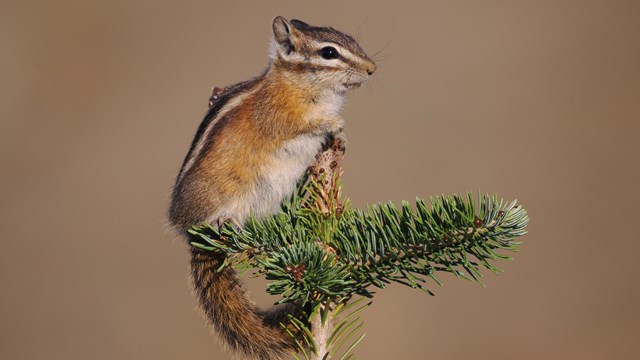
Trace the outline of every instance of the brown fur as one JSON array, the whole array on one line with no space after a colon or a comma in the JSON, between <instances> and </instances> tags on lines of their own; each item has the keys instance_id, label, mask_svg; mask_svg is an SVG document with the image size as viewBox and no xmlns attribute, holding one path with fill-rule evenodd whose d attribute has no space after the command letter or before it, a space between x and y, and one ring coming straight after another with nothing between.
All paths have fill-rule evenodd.
<instances>
[{"instance_id":1,"label":"brown fur","mask_svg":"<svg viewBox=\"0 0 640 360\"><path fill-rule=\"evenodd\" d=\"M276 51L266 71L254 79L214 92L210 100L210 108L196 134L174 187L168 218L173 228L183 234L193 225L231 220L241 226L249 211L263 206L262 211L272 211L270 205L279 205L285 191L294 186L297 179L321 149L322 141L341 132L343 121L337 115L346 89L363 83L376 67L352 38L333 29L312 27L299 21L290 21L277 16L273 24ZM249 357L264 360L277 359L294 350L294 342L281 327L288 314L298 314L295 305L280 306L264 311L256 307L246 296L233 269L228 267L218 271L225 259L222 255L191 248L191 273L195 292L205 316L229 346ZM313 41L332 42L351 52L350 59L328 61L319 59L318 43Z\"/></svg>"},{"instance_id":2,"label":"brown fur","mask_svg":"<svg viewBox=\"0 0 640 360\"><path fill-rule=\"evenodd\" d=\"M233 269L228 267L218 273L217 270L224 260L223 256L192 248L191 271L196 296L201 304L224 305L225 311L221 311L215 306L203 306L204 314L228 345L235 350L240 350L250 357L263 360L279 359L292 350L292 338L281 329L280 323L286 321L286 314L298 312L293 305L283 305L265 312L257 308L253 303L249 301Z\"/></svg>"}]
</instances>

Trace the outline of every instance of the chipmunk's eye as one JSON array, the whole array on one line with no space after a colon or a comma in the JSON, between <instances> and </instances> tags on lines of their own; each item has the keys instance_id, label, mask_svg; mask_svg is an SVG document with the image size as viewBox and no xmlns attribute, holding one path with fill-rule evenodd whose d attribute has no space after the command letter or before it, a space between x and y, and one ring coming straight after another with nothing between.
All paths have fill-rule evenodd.
<instances>
[{"instance_id":1,"label":"chipmunk's eye","mask_svg":"<svg viewBox=\"0 0 640 360\"><path fill-rule=\"evenodd\" d=\"M331 59L335 59L339 57L339 53L338 52L335 48L331 46L326 46L328 47L323 47L320 51L320 53L321 57L328 60Z\"/></svg>"}]
</instances>

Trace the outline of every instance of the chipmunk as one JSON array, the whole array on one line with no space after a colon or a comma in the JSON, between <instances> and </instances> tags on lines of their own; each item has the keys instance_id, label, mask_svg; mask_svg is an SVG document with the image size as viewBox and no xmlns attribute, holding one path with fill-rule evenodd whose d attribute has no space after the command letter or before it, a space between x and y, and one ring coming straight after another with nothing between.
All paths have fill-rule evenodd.
<instances>
[{"instance_id":1,"label":"chipmunk","mask_svg":"<svg viewBox=\"0 0 640 360\"><path fill-rule=\"evenodd\" d=\"M283 199L292 193L298 180L332 138L341 137L344 121L339 115L347 91L358 87L374 73L376 65L351 36L327 27L315 27L298 20L289 20L279 16L273 19L269 64L262 74L250 80L215 91L210 101L210 108L199 127L175 183L168 215L170 226L185 236L192 226L207 223L220 225L228 220L240 227L250 216L263 217L277 213ZM287 314L296 311L293 305L281 305L268 310L260 310L247 297L232 267L217 271L225 259L223 255L191 248L191 274L196 295L206 317L229 346L251 358L266 359L280 358L295 348L293 342L279 324L287 319Z\"/></svg>"}]
</instances>

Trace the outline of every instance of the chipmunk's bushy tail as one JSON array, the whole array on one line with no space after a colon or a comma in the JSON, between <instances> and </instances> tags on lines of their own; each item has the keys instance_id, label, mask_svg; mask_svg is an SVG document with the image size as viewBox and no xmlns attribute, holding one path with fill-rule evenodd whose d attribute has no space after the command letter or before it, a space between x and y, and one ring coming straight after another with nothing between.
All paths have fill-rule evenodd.
<instances>
[{"instance_id":1,"label":"chipmunk's bushy tail","mask_svg":"<svg viewBox=\"0 0 640 360\"><path fill-rule=\"evenodd\" d=\"M260 309L252 302L248 298L235 272L231 267L227 267L220 271L218 270L224 261L224 255L198 249L191 248L191 272L194 289L205 316L228 345L233 349L241 352L250 358L264 360L280 359L294 350L294 341L282 328L280 322L287 322L287 314L295 314L299 312L293 304L277 306L265 311Z\"/></svg>"}]
</instances>

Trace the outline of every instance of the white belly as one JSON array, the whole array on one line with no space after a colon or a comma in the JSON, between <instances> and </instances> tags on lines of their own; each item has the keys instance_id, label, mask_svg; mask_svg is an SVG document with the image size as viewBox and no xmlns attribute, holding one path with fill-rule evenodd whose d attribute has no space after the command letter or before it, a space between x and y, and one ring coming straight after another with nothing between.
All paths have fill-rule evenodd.
<instances>
[{"instance_id":1,"label":"white belly","mask_svg":"<svg viewBox=\"0 0 640 360\"><path fill-rule=\"evenodd\" d=\"M316 156L320 151L325 138L321 135L305 134L285 143L282 148L274 153L270 160L266 161L260 172L260 179L257 183L255 189L243 199L236 199L226 208L222 217L233 218L242 225L247 220L250 214L259 218L275 214L279 211L282 200L291 195L298 181L308 167L312 165Z\"/></svg>"},{"instance_id":2,"label":"white belly","mask_svg":"<svg viewBox=\"0 0 640 360\"><path fill-rule=\"evenodd\" d=\"M279 211L282 200L291 195L295 188L297 182L307 169L315 160L316 155L320 152L324 140L324 136L306 134L298 137L285 143L283 147L273 155L272 161L263 168L263 173L264 181L256 187L255 200L252 206L252 210L255 215L259 217L274 214Z\"/></svg>"}]
</instances>

